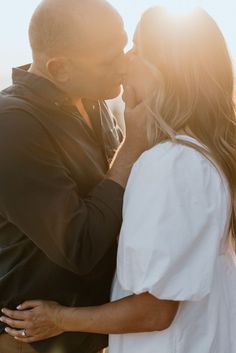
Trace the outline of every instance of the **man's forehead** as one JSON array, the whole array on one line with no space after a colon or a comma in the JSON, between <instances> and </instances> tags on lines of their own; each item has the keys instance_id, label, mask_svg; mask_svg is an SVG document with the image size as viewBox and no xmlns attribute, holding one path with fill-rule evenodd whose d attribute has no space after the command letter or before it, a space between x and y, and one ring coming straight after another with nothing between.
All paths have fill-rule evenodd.
<instances>
[{"instance_id":1,"label":"man's forehead","mask_svg":"<svg viewBox=\"0 0 236 353\"><path fill-rule=\"evenodd\" d=\"M114 49L112 48L124 48L127 44L128 38L126 32L123 30L118 33L114 33L114 35L107 35L102 38L100 39L102 40L97 41L97 49L101 49L102 50L106 49L107 51L112 50ZM96 49L96 44L95 47Z\"/></svg>"},{"instance_id":2,"label":"man's forehead","mask_svg":"<svg viewBox=\"0 0 236 353\"><path fill-rule=\"evenodd\" d=\"M104 51L108 52L116 50L120 50L125 48L128 39L126 31L124 29L123 25L120 24L120 26L107 26L107 28L97 29L97 31L91 29L91 32L84 41L84 48L86 53L92 53L96 52L99 56L99 53L103 53Z\"/></svg>"},{"instance_id":3,"label":"man's forehead","mask_svg":"<svg viewBox=\"0 0 236 353\"><path fill-rule=\"evenodd\" d=\"M91 57L89 58L94 62L95 60L98 64L111 61L116 58L115 57L119 56L124 49L127 44L127 36L126 32L122 32L119 36L115 37L112 41L108 42L108 45L102 45L98 46L98 45L93 48L91 48L91 52L89 53L88 51L88 55L87 58Z\"/></svg>"},{"instance_id":4,"label":"man's forehead","mask_svg":"<svg viewBox=\"0 0 236 353\"><path fill-rule=\"evenodd\" d=\"M30 39L32 48L36 51L45 51L50 52L50 55L55 55L59 53L75 53L79 52L83 54L87 54L93 50L101 48L104 46L109 46L121 36L124 29L123 20L119 14L109 3L104 0L71 0L67 2L67 0L44 0L36 10L32 18L30 26Z\"/></svg>"},{"instance_id":5,"label":"man's forehead","mask_svg":"<svg viewBox=\"0 0 236 353\"><path fill-rule=\"evenodd\" d=\"M92 1L82 8L76 6L74 10L71 14L69 22L68 23L69 16L64 17L63 23L64 29L67 29L68 37L69 40L63 41L66 45L66 52L72 55L91 60L96 57L96 61L103 61L104 56L115 55L125 48L127 41L127 35L124 29L124 24L120 15L112 6L107 3L102 1L100 6L96 6L96 10L92 5ZM64 33L63 38L67 38Z\"/></svg>"},{"instance_id":6,"label":"man's forehead","mask_svg":"<svg viewBox=\"0 0 236 353\"><path fill-rule=\"evenodd\" d=\"M115 40L123 40L123 39L126 34L124 29L124 25L122 19L114 16L113 19L103 18L99 20L98 20L94 23L89 24L89 26L86 30L86 36L89 42L91 43L101 45L104 43L104 45Z\"/></svg>"}]
</instances>

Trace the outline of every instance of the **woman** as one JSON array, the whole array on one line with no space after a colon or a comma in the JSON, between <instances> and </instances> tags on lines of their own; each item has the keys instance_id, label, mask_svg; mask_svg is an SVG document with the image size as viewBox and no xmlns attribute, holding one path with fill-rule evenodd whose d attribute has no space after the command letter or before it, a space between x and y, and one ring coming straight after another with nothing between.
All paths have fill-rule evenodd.
<instances>
[{"instance_id":1,"label":"woman","mask_svg":"<svg viewBox=\"0 0 236 353\"><path fill-rule=\"evenodd\" d=\"M112 302L99 307L81 308L67 308L53 302L32 301L21 304L18 311L2 310L7 316L0 318L11 327L6 331L20 341L31 342L60 334L65 331L84 331L110 334L109 353L187 353L234 353L236 345L236 262L232 244L236 234L235 212L236 184L236 125L233 98L233 78L232 67L224 39L214 21L202 10L197 10L189 17L173 18L164 8L156 7L147 11L142 17L136 31L133 48L129 54L130 66L126 83L136 91L135 107L128 107L126 114L139 114L145 107L153 119L147 128L151 148L142 155L133 168L125 194L122 226L119 243L117 269L112 292ZM125 99L130 103L130 98L127 92Z\"/></svg>"}]
</instances>

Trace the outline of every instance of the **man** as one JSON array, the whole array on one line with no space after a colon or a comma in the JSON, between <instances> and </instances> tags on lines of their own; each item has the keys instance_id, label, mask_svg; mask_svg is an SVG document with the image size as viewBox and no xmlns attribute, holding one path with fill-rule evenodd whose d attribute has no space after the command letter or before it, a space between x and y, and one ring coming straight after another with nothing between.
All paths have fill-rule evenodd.
<instances>
[{"instance_id":1,"label":"man","mask_svg":"<svg viewBox=\"0 0 236 353\"><path fill-rule=\"evenodd\" d=\"M145 135L141 130L142 118L136 123L133 116L128 122L126 139L110 167L110 163L121 141L121 135L103 100L118 96L126 65L124 51L127 39L120 16L107 2L100 0L45 0L37 8L31 20L29 34L33 57L32 66L14 69L12 86L2 92L0 99L0 275L1 307L16 308L21 302L31 299L46 299L55 300L65 305L78 306L97 305L108 301L111 282L115 266L117 237L120 229L123 191L132 165L145 148ZM69 333L33 345L21 344L5 334L3 325L0 337L0 353L22 352L95 353L107 345L107 337L99 335ZM22 333L27 336L26 330Z\"/></svg>"}]
</instances>

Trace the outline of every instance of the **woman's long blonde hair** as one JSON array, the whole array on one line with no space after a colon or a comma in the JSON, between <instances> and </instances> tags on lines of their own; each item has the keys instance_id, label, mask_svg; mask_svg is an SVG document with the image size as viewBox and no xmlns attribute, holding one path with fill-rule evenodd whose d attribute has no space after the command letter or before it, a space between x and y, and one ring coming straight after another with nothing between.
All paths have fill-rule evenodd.
<instances>
[{"instance_id":1,"label":"woman's long blonde hair","mask_svg":"<svg viewBox=\"0 0 236 353\"><path fill-rule=\"evenodd\" d=\"M140 21L137 32L137 39L142 57L158 70L161 78L149 109L154 117L150 132L151 145L170 139L176 142L175 135L187 129L209 149L212 157L220 167L227 178L231 194L232 202L231 233L236 240L236 124L234 100L234 78L232 64L223 35L214 20L202 9L197 9L193 14L183 17L172 17L164 7L154 7L145 12Z\"/></svg>"}]
</instances>

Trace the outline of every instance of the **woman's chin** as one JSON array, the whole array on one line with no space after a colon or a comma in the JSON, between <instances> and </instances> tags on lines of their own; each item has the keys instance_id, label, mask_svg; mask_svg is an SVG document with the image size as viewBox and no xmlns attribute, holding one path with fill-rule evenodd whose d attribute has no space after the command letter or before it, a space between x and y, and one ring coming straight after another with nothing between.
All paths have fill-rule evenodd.
<instances>
[{"instance_id":1,"label":"woman's chin","mask_svg":"<svg viewBox=\"0 0 236 353\"><path fill-rule=\"evenodd\" d=\"M121 85L117 86L116 86L107 92L107 93L103 99L106 100L114 99L118 97L121 93Z\"/></svg>"}]
</instances>

